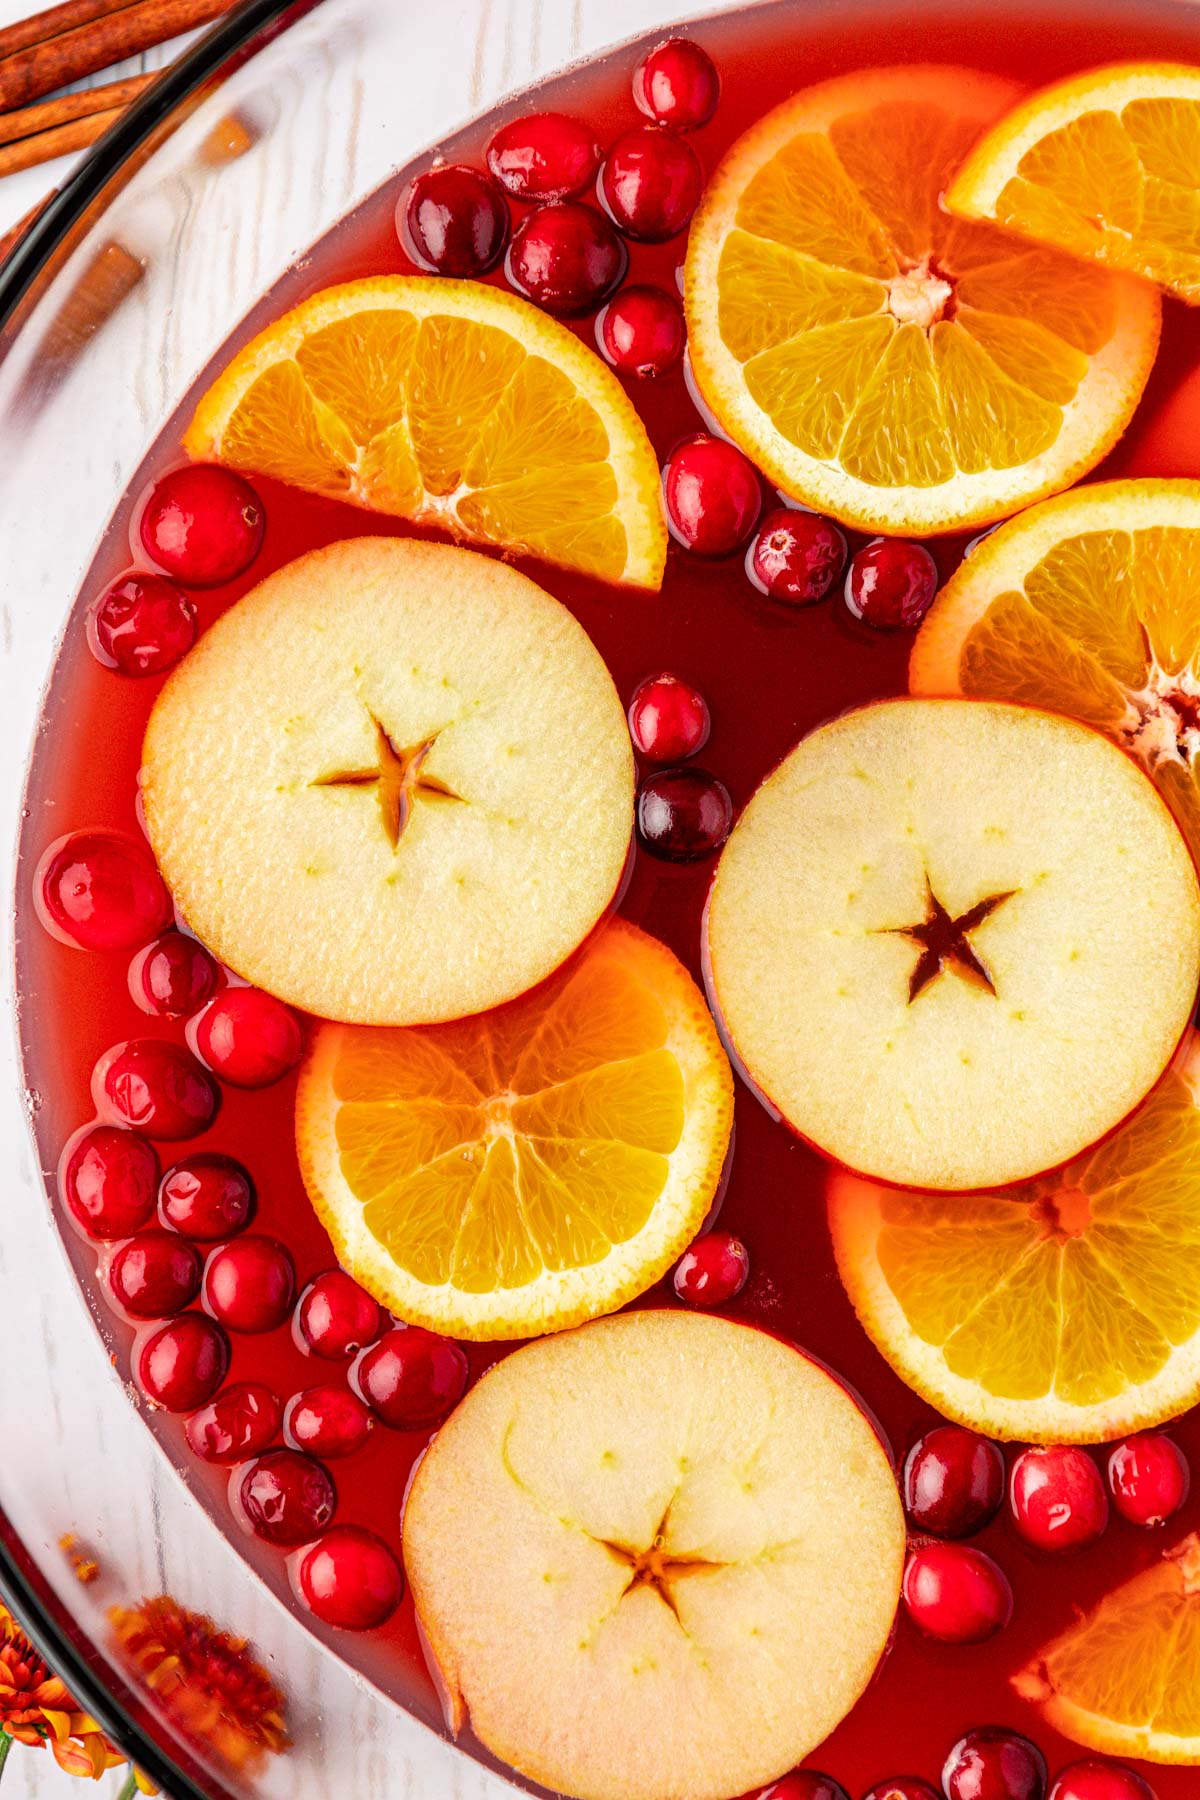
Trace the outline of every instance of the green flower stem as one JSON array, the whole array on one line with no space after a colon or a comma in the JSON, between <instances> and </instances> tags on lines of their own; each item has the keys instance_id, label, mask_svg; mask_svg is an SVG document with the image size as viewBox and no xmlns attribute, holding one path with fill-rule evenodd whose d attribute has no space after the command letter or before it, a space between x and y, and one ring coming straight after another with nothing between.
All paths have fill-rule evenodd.
<instances>
[{"instance_id":1,"label":"green flower stem","mask_svg":"<svg viewBox=\"0 0 1200 1800\"><path fill-rule=\"evenodd\" d=\"M14 1741L7 1731L0 1729L0 1776L2 1774L5 1763Z\"/></svg>"},{"instance_id":2,"label":"green flower stem","mask_svg":"<svg viewBox=\"0 0 1200 1800\"><path fill-rule=\"evenodd\" d=\"M115 1800L137 1800L139 1792L137 1785L136 1774L132 1764L128 1768L127 1776Z\"/></svg>"}]
</instances>

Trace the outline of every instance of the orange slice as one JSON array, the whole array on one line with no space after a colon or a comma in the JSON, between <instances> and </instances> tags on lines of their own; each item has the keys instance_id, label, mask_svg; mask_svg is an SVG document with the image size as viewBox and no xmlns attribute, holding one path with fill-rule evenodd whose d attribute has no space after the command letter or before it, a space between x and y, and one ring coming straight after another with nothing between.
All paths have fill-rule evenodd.
<instances>
[{"instance_id":1,"label":"orange slice","mask_svg":"<svg viewBox=\"0 0 1200 1800\"><path fill-rule=\"evenodd\" d=\"M615 1309L658 1280L698 1230L714 1201L732 1126L732 1076L711 1018L688 972L664 946L623 921L613 920L553 979L502 1009L447 1025L399 1030L323 1025L317 1031L298 1086L296 1125L300 1166L314 1205L344 1266L390 1310L405 1319L468 1339L527 1337L569 1326Z\"/></svg>"},{"instance_id":2,"label":"orange slice","mask_svg":"<svg viewBox=\"0 0 1200 1800\"><path fill-rule=\"evenodd\" d=\"M615 583L658 588L667 553L657 460L643 425L616 377L570 330L514 295L477 283L389 275L323 290L270 325L239 353L201 399L184 440L188 455L284 480L309 491L447 530L459 538L529 555Z\"/></svg>"},{"instance_id":3,"label":"orange slice","mask_svg":"<svg viewBox=\"0 0 1200 1800\"><path fill-rule=\"evenodd\" d=\"M969 219L994 221L1022 236L1157 282L1189 303L1200 304L1200 68L1172 64L1134 63L1106 66L1041 89L1013 109L975 145L945 197L950 211Z\"/></svg>"},{"instance_id":4,"label":"orange slice","mask_svg":"<svg viewBox=\"0 0 1200 1800\"><path fill-rule=\"evenodd\" d=\"M944 214L939 198L962 156L983 129L1011 107L1020 90L1004 79L970 70L929 66L855 73L805 90L763 118L736 143L716 171L692 227L685 275L690 355L700 392L720 423L784 491L863 530L930 533L996 519L1069 484L1095 464L1121 433L1138 401L1156 351L1160 309L1157 295L1145 285Z\"/></svg>"}]
</instances>

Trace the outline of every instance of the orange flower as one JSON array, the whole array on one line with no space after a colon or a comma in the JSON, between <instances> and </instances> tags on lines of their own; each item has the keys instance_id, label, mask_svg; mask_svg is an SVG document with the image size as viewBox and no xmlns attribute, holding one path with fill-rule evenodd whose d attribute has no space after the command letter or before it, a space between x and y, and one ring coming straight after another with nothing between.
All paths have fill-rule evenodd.
<instances>
[{"instance_id":1,"label":"orange flower","mask_svg":"<svg viewBox=\"0 0 1200 1800\"><path fill-rule=\"evenodd\" d=\"M0 1732L16 1742L39 1748L48 1743L57 1762L68 1773L94 1779L124 1760L108 1742L95 1721L77 1708L60 1679L52 1673L7 1609L0 1603Z\"/></svg>"}]
</instances>

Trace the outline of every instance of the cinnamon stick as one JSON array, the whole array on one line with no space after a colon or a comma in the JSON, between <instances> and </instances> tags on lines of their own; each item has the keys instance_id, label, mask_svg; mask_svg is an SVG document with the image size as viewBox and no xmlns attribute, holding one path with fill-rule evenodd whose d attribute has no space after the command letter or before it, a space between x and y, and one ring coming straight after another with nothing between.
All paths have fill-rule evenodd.
<instances>
[{"instance_id":1,"label":"cinnamon stick","mask_svg":"<svg viewBox=\"0 0 1200 1800\"><path fill-rule=\"evenodd\" d=\"M148 72L108 83L83 91L44 100L27 107L0 114L0 145L14 143L26 137L97 113L126 107L157 78L157 72Z\"/></svg>"},{"instance_id":2,"label":"cinnamon stick","mask_svg":"<svg viewBox=\"0 0 1200 1800\"><path fill-rule=\"evenodd\" d=\"M0 110L22 106L80 78L215 19L230 9L233 0L135 0L134 4L101 13L78 26L0 58Z\"/></svg>"},{"instance_id":3,"label":"cinnamon stick","mask_svg":"<svg viewBox=\"0 0 1200 1800\"><path fill-rule=\"evenodd\" d=\"M132 4L134 0L64 0L63 4L55 5L0 29L0 58L19 50L41 43L96 18L112 13Z\"/></svg>"},{"instance_id":4,"label":"cinnamon stick","mask_svg":"<svg viewBox=\"0 0 1200 1800\"><path fill-rule=\"evenodd\" d=\"M121 115L125 108L118 107L96 113L23 138L19 141L0 147L0 177L39 165L56 157L87 147L96 141Z\"/></svg>"},{"instance_id":5,"label":"cinnamon stick","mask_svg":"<svg viewBox=\"0 0 1200 1800\"><path fill-rule=\"evenodd\" d=\"M26 231L49 203L58 190L53 190L18 220L13 226L0 237L0 262L4 259L24 235Z\"/></svg>"}]
</instances>

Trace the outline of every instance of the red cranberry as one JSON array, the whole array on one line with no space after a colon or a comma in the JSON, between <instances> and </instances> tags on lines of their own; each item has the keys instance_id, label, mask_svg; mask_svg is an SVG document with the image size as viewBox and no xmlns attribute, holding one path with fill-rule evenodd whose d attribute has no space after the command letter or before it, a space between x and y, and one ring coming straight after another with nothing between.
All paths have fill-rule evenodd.
<instances>
[{"instance_id":1,"label":"red cranberry","mask_svg":"<svg viewBox=\"0 0 1200 1800\"><path fill-rule=\"evenodd\" d=\"M229 1342L219 1324L197 1312L187 1312L155 1330L142 1344L134 1365L138 1383L149 1399L171 1412L192 1412L209 1401L223 1382L229 1363Z\"/></svg>"},{"instance_id":2,"label":"red cranberry","mask_svg":"<svg viewBox=\"0 0 1200 1800\"><path fill-rule=\"evenodd\" d=\"M303 1047L302 1031L293 1012L274 996L254 987L230 987L211 1002L195 1025L195 1042L201 1058L223 1081L239 1087L256 1088L275 1083L299 1061Z\"/></svg>"},{"instance_id":3,"label":"red cranberry","mask_svg":"<svg viewBox=\"0 0 1200 1800\"><path fill-rule=\"evenodd\" d=\"M845 603L854 617L877 629L916 627L928 611L938 587L938 570L933 558L923 546L895 539L876 538L857 551L851 561L845 584Z\"/></svg>"},{"instance_id":4,"label":"red cranberry","mask_svg":"<svg viewBox=\"0 0 1200 1800\"><path fill-rule=\"evenodd\" d=\"M844 1788L831 1777L817 1771L797 1770L761 1791L756 1800L850 1800Z\"/></svg>"},{"instance_id":5,"label":"red cranberry","mask_svg":"<svg viewBox=\"0 0 1200 1800\"><path fill-rule=\"evenodd\" d=\"M920 1530L949 1538L967 1537L980 1529L993 1518L1003 1502L1005 1489L1005 1463L999 1447L990 1440L959 1425L947 1424L933 1427L911 1448L904 1466L904 1502L911 1521Z\"/></svg>"},{"instance_id":6,"label":"red cranberry","mask_svg":"<svg viewBox=\"0 0 1200 1800\"><path fill-rule=\"evenodd\" d=\"M159 568L188 587L209 588L229 582L249 568L261 548L265 526L264 510L255 490L244 478L221 466L195 463L172 471L155 483L141 517L140 534L146 551Z\"/></svg>"},{"instance_id":7,"label":"red cranberry","mask_svg":"<svg viewBox=\"0 0 1200 1800\"><path fill-rule=\"evenodd\" d=\"M252 1463L239 1482L238 1495L243 1511L255 1534L268 1543L292 1548L312 1540L331 1522L336 1508L336 1487L328 1471L310 1457L290 1449L269 1450Z\"/></svg>"},{"instance_id":8,"label":"red cranberry","mask_svg":"<svg viewBox=\"0 0 1200 1800\"><path fill-rule=\"evenodd\" d=\"M186 1424L186 1433L191 1449L205 1461L216 1464L232 1464L258 1454L267 1448L279 1430L281 1415L280 1401L270 1388L258 1382L243 1382L226 1387L206 1406L192 1415Z\"/></svg>"},{"instance_id":9,"label":"red cranberry","mask_svg":"<svg viewBox=\"0 0 1200 1800\"><path fill-rule=\"evenodd\" d=\"M959 1543L931 1543L914 1549L908 1557L903 1580L903 1598L911 1619L926 1635L947 1643L972 1644L983 1642L1005 1627L1012 1617L1013 1591L1002 1569L986 1553Z\"/></svg>"},{"instance_id":10,"label":"red cranberry","mask_svg":"<svg viewBox=\"0 0 1200 1800\"><path fill-rule=\"evenodd\" d=\"M815 514L784 507L771 511L761 524L747 552L747 572L753 584L771 599L804 606L823 599L844 570L848 548L842 532L828 519Z\"/></svg>"},{"instance_id":11,"label":"red cranberry","mask_svg":"<svg viewBox=\"0 0 1200 1800\"><path fill-rule=\"evenodd\" d=\"M678 235L688 224L703 192L704 173L697 155L685 139L658 125L647 125L624 134L610 148L600 171L599 189L604 205L620 230L638 241L659 243Z\"/></svg>"},{"instance_id":12,"label":"red cranberry","mask_svg":"<svg viewBox=\"0 0 1200 1800\"><path fill-rule=\"evenodd\" d=\"M341 1269L333 1269L316 1276L305 1289L297 1306L296 1325L302 1345L318 1357L331 1360L354 1354L377 1337L381 1327L380 1310L375 1300Z\"/></svg>"},{"instance_id":13,"label":"red cranberry","mask_svg":"<svg viewBox=\"0 0 1200 1800\"><path fill-rule=\"evenodd\" d=\"M901 1776L886 1779L871 1789L863 1800L940 1800L935 1791L927 1782L915 1777Z\"/></svg>"},{"instance_id":14,"label":"red cranberry","mask_svg":"<svg viewBox=\"0 0 1200 1800\"><path fill-rule=\"evenodd\" d=\"M699 555L717 557L731 554L746 539L757 519L762 502L757 470L740 450L724 439L701 432L679 444L667 462L664 480L666 505L673 533L685 547Z\"/></svg>"},{"instance_id":15,"label":"red cranberry","mask_svg":"<svg viewBox=\"0 0 1200 1800\"><path fill-rule=\"evenodd\" d=\"M106 666L135 677L162 673L172 667L190 648L195 638L196 616L192 604L180 590L159 575L129 575L109 588L89 613L89 639L95 656Z\"/></svg>"},{"instance_id":16,"label":"red cranberry","mask_svg":"<svg viewBox=\"0 0 1200 1800\"><path fill-rule=\"evenodd\" d=\"M507 244L510 222L507 204L490 179L480 171L464 165L447 165L430 170L415 179L397 211L401 239L417 264L435 273L452 277L477 277L496 265Z\"/></svg>"},{"instance_id":17,"label":"red cranberry","mask_svg":"<svg viewBox=\"0 0 1200 1800\"><path fill-rule=\"evenodd\" d=\"M1187 1498L1190 1486L1190 1471L1186 1458L1173 1439L1161 1432L1148 1432L1128 1438L1113 1449L1108 1460L1108 1478L1114 1504L1119 1514L1133 1524L1149 1527L1161 1525L1181 1508Z\"/></svg>"},{"instance_id":18,"label":"red cranberry","mask_svg":"<svg viewBox=\"0 0 1200 1800\"><path fill-rule=\"evenodd\" d=\"M1034 1744L1024 1737L1003 1727L984 1727L965 1734L952 1748L943 1767L942 1784L946 1800L1043 1800L1047 1776L1045 1760Z\"/></svg>"},{"instance_id":19,"label":"red cranberry","mask_svg":"<svg viewBox=\"0 0 1200 1800\"><path fill-rule=\"evenodd\" d=\"M74 1219L93 1240L114 1241L126 1238L146 1224L152 1214L159 1167L157 1154L149 1143L132 1132L109 1125L98 1124L87 1127L69 1142L60 1165L60 1186L63 1202Z\"/></svg>"},{"instance_id":20,"label":"red cranberry","mask_svg":"<svg viewBox=\"0 0 1200 1800\"><path fill-rule=\"evenodd\" d=\"M176 1234L157 1229L150 1229L140 1233L123 1244L114 1254L108 1270L108 1283L116 1301L132 1317L143 1320L170 1318L183 1310L195 1297L200 1285L201 1271L200 1257L192 1245Z\"/></svg>"},{"instance_id":21,"label":"red cranberry","mask_svg":"<svg viewBox=\"0 0 1200 1800\"><path fill-rule=\"evenodd\" d=\"M164 1225L203 1243L229 1237L244 1229L255 1212L255 1190L248 1172L233 1159L216 1153L201 1153L182 1159L163 1176L158 1203L160 1220Z\"/></svg>"},{"instance_id":22,"label":"red cranberry","mask_svg":"<svg viewBox=\"0 0 1200 1800\"><path fill-rule=\"evenodd\" d=\"M629 724L634 745L643 756L658 762L673 762L695 755L709 738L710 714L705 698L697 689L669 671L641 682L629 707Z\"/></svg>"},{"instance_id":23,"label":"red cranberry","mask_svg":"<svg viewBox=\"0 0 1200 1800\"><path fill-rule=\"evenodd\" d=\"M285 1439L292 1447L320 1457L332 1459L352 1454L364 1445L372 1426L372 1417L365 1403L344 1385L324 1384L294 1395L285 1407L284 1420Z\"/></svg>"},{"instance_id":24,"label":"red cranberry","mask_svg":"<svg viewBox=\"0 0 1200 1800\"><path fill-rule=\"evenodd\" d=\"M134 840L106 831L80 831L55 841L41 858L35 878L35 894L41 920L58 940L89 950L130 950L145 944L171 921L172 911L169 894L148 851Z\"/></svg>"},{"instance_id":25,"label":"red cranberry","mask_svg":"<svg viewBox=\"0 0 1200 1800\"><path fill-rule=\"evenodd\" d=\"M1154 1790L1142 1776L1128 1767L1092 1759L1086 1759L1072 1764L1060 1772L1051 1788L1048 1800L1155 1800Z\"/></svg>"},{"instance_id":26,"label":"red cranberry","mask_svg":"<svg viewBox=\"0 0 1200 1800\"><path fill-rule=\"evenodd\" d=\"M129 971L129 990L136 1004L147 1013L167 1017L178 1017L193 1012L211 996L217 981L217 965L207 951L195 939L171 929L154 940L134 958Z\"/></svg>"},{"instance_id":27,"label":"red cranberry","mask_svg":"<svg viewBox=\"0 0 1200 1800\"><path fill-rule=\"evenodd\" d=\"M645 848L662 859L679 863L697 860L714 853L726 840L733 824L733 807L727 788L712 775L695 767L660 771L646 778L639 790L637 804L638 834Z\"/></svg>"},{"instance_id":28,"label":"red cranberry","mask_svg":"<svg viewBox=\"0 0 1200 1800\"><path fill-rule=\"evenodd\" d=\"M293 1301L295 1281L294 1265L289 1250L272 1238L248 1234L212 1252L204 1270L203 1303L207 1311L228 1329L255 1335L275 1328L286 1318Z\"/></svg>"},{"instance_id":29,"label":"red cranberry","mask_svg":"<svg viewBox=\"0 0 1200 1800\"><path fill-rule=\"evenodd\" d=\"M378 1341L360 1355L350 1371L357 1392L384 1423L398 1429L414 1429L439 1424L460 1400L468 1382L468 1357L458 1343L418 1326L398 1325L385 1333Z\"/></svg>"},{"instance_id":30,"label":"red cranberry","mask_svg":"<svg viewBox=\"0 0 1200 1800\"><path fill-rule=\"evenodd\" d=\"M493 135L485 156L492 176L514 198L525 201L561 201L578 193L589 183L598 165L600 152L591 130L580 120L564 113L544 112L508 121Z\"/></svg>"},{"instance_id":31,"label":"red cranberry","mask_svg":"<svg viewBox=\"0 0 1200 1800\"><path fill-rule=\"evenodd\" d=\"M1103 1482L1095 1463L1084 1449L1070 1445L1028 1449L1018 1457L1010 1470L1009 1503L1018 1531L1029 1544L1044 1551L1068 1551L1089 1545L1100 1537L1108 1524L1109 1508Z\"/></svg>"},{"instance_id":32,"label":"red cranberry","mask_svg":"<svg viewBox=\"0 0 1200 1800\"><path fill-rule=\"evenodd\" d=\"M633 78L633 97L639 110L661 124L683 131L702 126L712 118L719 101L720 83L716 68L708 54L692 40L678 37L661 42L638 65Z\"/></svg>"},{"instance_id":33,"label":"red cranberry","mask_svg":"<svg viewBox=\"0 0 1200 1800\"><path fill-rule=\"evenodd\" d=\"M646 285L624 287L604 308L597 321L597 339L608 362L622 374L642 378L662 376L679 362L685 346L686 333L682 308L676 297L662 288Z\"/></svg>"},{"instance_id":34,"label":"red cranberry","mask_svg":"<svg viewBox=\"0 0 1200 1800\"><path fill-rule=\"evenodd\" d=\"M403 1578L399 1563L387 1545L371 1531L355 1526L335 1526L302 1556L297 1577L302 1598L315 1615L329 1625L352 1630L366 1630L380 1626L393 1614L403 1595Z\"/></svg>"},{"instance_id":35,"label":"red cranberry","mask_svg":"<svg viewBox=\"0 0 1200 1800\"><path fill-rule=\"evenodd\" d=\"M627 252L609 221L593 208L574 200L540 206L526 217L514 235L506 260L506 275L511 285L522 295L552 313L571 318L595 310L615 291L624 277L628 260Z\"/></svg>"},{"instance_id":36,"label":"red cranberry","mask_svg":"<svg viewBox=\"0 0 1200 1800\"><path fill-rule=\"evenodd\" d=\"M112 1120L161 1140L176 1140L198 1135L208 1128L216 1114L219 1097L212 1079L184 1047L164 1039L137 1039L115 1046L100 1059L93 1072L92 1091L98 1110Z\"/></svg>"},{"instance_id":37,"label":"red cranberry","mask_svg":"<svg viewBox=\"0 0 1200 1800\"><path fill-rule=\"evenodd\" d=\"M744 1242L727 1232L711 1231L696 1239L676 1265L673 1278L674 1291L679 1299L692 1307L706 1309L718 1306L737 1295L744 1286L749 1274L749 1258Z\"/></svg>"}]
</instances>

